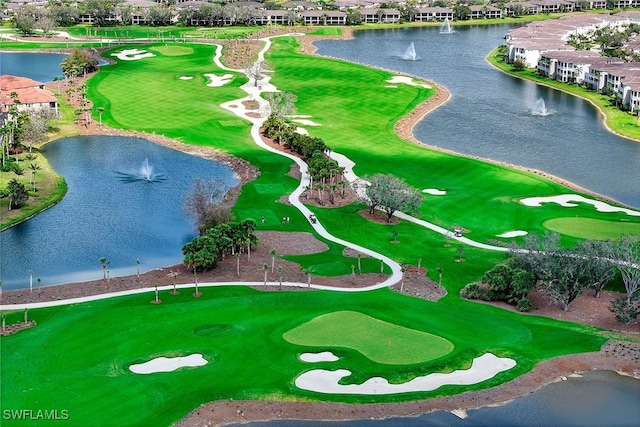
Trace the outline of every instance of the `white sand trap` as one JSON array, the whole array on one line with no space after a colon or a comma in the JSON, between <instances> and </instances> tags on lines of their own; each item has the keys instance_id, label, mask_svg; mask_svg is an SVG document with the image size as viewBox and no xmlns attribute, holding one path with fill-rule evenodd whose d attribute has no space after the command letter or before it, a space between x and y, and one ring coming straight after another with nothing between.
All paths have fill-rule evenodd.
<instances>
[{"instance_id":1,"label":"white sand trap","mask_svg":"<svg viewBox=\"0 0 640 427\"><path fill-rule=\"evenodd\" d=\"M577 207L579 202L593 205L598 212L623 212L632 216L640 216L640 211L636 211L620 207L613 206L607 203L574 194L567 194L563 195L546 197L534 197L522 199L519 201L527 206L538 207L543 203L556 203L564 207Z\"/></svg>"},{"instance_id":2,"label":"white sand trap","mask_svg":"<svg viewBox=\"0 0 640 427\"><path fill-rule=\"evenodd\" d=\"M292 119L292 121L299 123L303 125L312 126L321 126L320 124L315 122L311 120L305 119Z\"/></svg>"},{"instance_id":3,"label":"white sand trap","mask_svg":"<svg viewBox=\"0 0 640 427\"><path fill-rule=\"evenodd\" d=\"M398 88L398 86L396 85L386 85L383 87L388 88Z\"/></svg>"},{"instance_id":4,"label":"white sand trap","mask_svg":"<svg viewBox=\"0 0 640 427\"><path fill-rule=\"evenodd\" d=\"M329 351L317 353L302 353L300 356L300 360L310 363L323 362L333 362L339 360L339 358Z\"/></svg>"},{"instance_id":5,"label":"white sand trap","mask_svg":"<svg viewBox=\"0 0 640 427\"><path fill-rule=\"evenodd\" d=\"M111 54L111 56L114 56L121 60L128 61L137 60L141 59L156 56L153 53L138 49L127 49Z\"/></svg>"},{"instance_id":6,"label":"white sand trap","mask_svg":"<svg viewBox=\"0 0 640 427\"><path fill-rule=\"evenodd\" d=\"M529 233L527 231L519 230L513 230L515 231L511 231L496 235L496 237L507 238L522 236L526 235Z\"/></svg>"},{"instance_id":7,"label":"white sand trap","mask_svg":"<svg viewBox=\"0 0 640 427\"><path fill-rule=\"evenodd\" d=\"M194 78L191 76L180 76L179 79L182 80L190 80Z\"/></svg>"},{"instance_id":8,"label":"white sand trap","mask_svg":"<svg viewBox=\"0 0 640 427\"><path fill-rule=\"evenodd\" d=\"M201 354L197 353L186 356L169 358L163 357L155 358L145 363L132 365L128 368L133 372L139 374L148 374L162 372L171 372L183 367L194 367L203 366L208 363Z\"/></svg>"},{"instance_id":9,"label":"white sand trap","mask_svg":"<svg viewBox=\"0 0 640 427\"><path fill-rule=\"evenodd\" d=\"M422 192L427 194L434 195L445 195L447 192L443 190L435 189L429 188L431 189L423 189Z\"/></svg>"},{"instance_id":10,"label":"white sand trap","mask_svg":"<svg viewBox=\"0 0 640 427\"><path fill-rule=\"evenodd\" d=\"M403 83L408 85L421 87L426 88L431 88L431 86L427 84L422 83L414 82L413 78L405 76L393 76L392 78L386 81L386 83L394 84L399 83Z\"/></svg>"},{"instance_id":11,"label":"white sand trap","mask_svg":"<svg viewBox=\"0 0 640 427\"><path fill-rule=\"evenodd\" d=\"M305 372L296 378L295 384L298 388L321 393L377 395L434 390L443 385L472 385L492 378L499 373L510 369L516 366L516 361L509 358L500 358L490 353L487 353L474 359L470 368L466 370L458 370L448 373L434 373L419 377L407 382L398 384L391 384L383 377L373 377L361 384L351 384L343 385L338 383L341 379L350 375L350 371L343 369L332 371L318 369Z\"/></svg>"},{"instance_id":12,"label":"white sand trap","mask_svg":"<svg viewBox=\"0 0 640 427\"><path fill-rule=\"evenodd\" d=\"M295 131L297 133L303 135L309 135L308 131L304 128L300 127L297 127Z\"/></svg>"},{"instance_id":13,"label":"white sand trap","mask_svg":"<svg viewBox=\"0 0 640 427\"><path fill-rule=\"evenodd\" d=\"M285 117L287 117L292 119L299 118L303 118L301 119L307 118L311 118L314 116L308 115L289 115Z\"/></svg>"},{"instance_id":14,"label":"white sand trap","mask_svg":"<svg viewBox=\"0 0 640 427\"><path fill-rule=\"evenodd\" d=\"M225 74L221 76L218 76L215 74L208 73L210 74L204 74L204 76L210 79L210 83L207 84L208 87L220 87L228 83L232 80L233 76L232 74Z\"/></svg>"}]
</instances>

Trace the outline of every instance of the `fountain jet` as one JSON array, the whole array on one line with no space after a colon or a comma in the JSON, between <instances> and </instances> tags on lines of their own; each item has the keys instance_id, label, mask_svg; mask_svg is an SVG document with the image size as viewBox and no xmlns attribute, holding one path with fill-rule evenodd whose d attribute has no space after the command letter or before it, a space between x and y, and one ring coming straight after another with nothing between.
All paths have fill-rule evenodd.
<instances>
[{"instance_id":1,"label":"fountain jet","mask_svg":"<svg viewBox=\"0 0 640 427\"><path fill-rule=\"evenodd\" d=\"M447 19L446 17L442 24L440 30L440 34L451 34L455 31L453 31L449 20Z\"/></svg>"},{"instance_id":2,"label":"fountain jet","mask_svg":"<svg viewBox=\"0 0 640 427\"><path fill-rule=\"evenodd\" d=\"M555 112L551 109L547 109L544 99L540 98L538 99L537 99L531 111L531 114L537 116L547 116L554 113Z\"/></svg>"},{"instance_id":3,"label":"fountain jet","mask_svg":"<svg viewBox=\"0 0 640 427\"><path fill-rule=\"evenodd\" d=\"M133 172L123 172L119 171L117 172L119 179L123 182L129 183L139 181L145 181L151 183L156 182L160 182L166 180L165 176L161 174L157 174L153 172L153 167L149 163L148 159L145 159L140 167L137 171Z\"/></svg>"},{"instance_id":4,"label":"fountain jet","mask_svg":"<svg viewBox=\"0 0 640 427\"><path fill-rule=\"evenodd\" d=\"M405 60L416 61L417 57L414 42L411 42L411 43L408 48L402 56L401 54L401 58Z\"/></svg>"}]
</instances>

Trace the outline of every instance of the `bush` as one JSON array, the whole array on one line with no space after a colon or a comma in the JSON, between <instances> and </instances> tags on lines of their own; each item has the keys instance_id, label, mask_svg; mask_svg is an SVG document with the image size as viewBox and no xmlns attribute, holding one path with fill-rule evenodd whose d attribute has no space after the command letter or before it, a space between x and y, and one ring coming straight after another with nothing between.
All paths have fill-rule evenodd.
<instances>
[{"instance_id":1,"label":"bush","mask_svg":"<svg viewBox=\"0 0 640 427\"><path fill-rule=\"evenodd\" d=\"M626 296L613 300L609 308L610 311L615 314L615 317L618 322L626 324L634 324L637 322L637 318L640 314L640 299L638 298L632 299L628 301Z\"/></svg>"},{"instance_id":2,"label":"bush","mask_svg":"<svg viewBox=\"0 0 640 427\"><path fill-rule=\"evenodd\" d=\"M523 312L527 312L531 310L532 306L532 305L531 301L527 298L521 298L517 303L516 307L518 311Z\"/></svg>"},{"instance_id":3,"label":"bush","mask_svg":"<svg viewBox=\"0 0 640 427\"><path fill-rule=\"evenodd\" d=\"M476 283L470 283L463 288L460 293L462 298L471 299L485 299L485 293L481 287Z\"/></svg>"},{"instance_id":4,"label":"bush","mask_svg":"<svg viewBox=\"0 0 640 427\"><path fill-rule=\"evenodd\" d=\"M514 71L521 71L525 69L525 64L522 60L518 59L514 61L513 66Z\"/></svg>"},{"instance_id":5,"label":"bush","mask_svg":"<svg viewBox=\"0 0 640 427\"><path fill-rule=\"evenodd\" d=\"M19 164L13 159L14 158L9 157L6 162L4 166L0 166L0 171L5 172L13 172L18 175L22 175L23 171Z\"/></svg>"}]
</instances>

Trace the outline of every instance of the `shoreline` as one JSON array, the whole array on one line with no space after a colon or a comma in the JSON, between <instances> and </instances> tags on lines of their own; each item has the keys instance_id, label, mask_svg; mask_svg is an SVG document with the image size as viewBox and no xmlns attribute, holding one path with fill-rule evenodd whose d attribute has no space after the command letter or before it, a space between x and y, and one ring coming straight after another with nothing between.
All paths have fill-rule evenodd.
<instances>
[{"instance_id":1,"label":"shoreline","mask_svg":"<svg viewBox=\"0 0 640 427\"><path fill-rule=\"evenodd\" d=\"M395 416L413 416L437 410L471 409L486 406L503 404L515 398L539 389L545 385L559 380L563 376L591 370L612 370L636 377L640 376L640 366L636 363L606 352L606 344L600 352L563 356L539 363L529 372L510 381L488 389L449 396L399 403L347 404L320 402L290 402L221 400L202 405L174 425L180 426L203 425L221 425L240 422L282 419L346 420L378 418L383 419ZM156 134L121 130L98 126L94 123L95 128L87 126L84 134L82 126L78 126L81 135L129 136L143 138L170 148L227 163L239 177L240 182L235 188L238 192L251 176L251 168L257 177L258 170L248 162L208 147L193 146ZM394 128L400 137L434 150L448 152L418 141L413 136L413 129L420 120L450 99L451 94L442 86L429 82L437 88L436 94L420 104L406 116L400 119ZM455 155L490 162L490 160L449 152ZM509 167L519 167L498 162L493 163ZM446 95L437 97L440 88ZM409 135L409 140L399 133ZM157 269L164 274L164 269Z\"/></svg>"},{"instance_id":2,"label":"shoreline","mask_svg":"<svg viewBox=\"0 0 640 427\"><path fill-rule=\"evenodd\" d=\"M369 419L381 420L394 417L413 417L436 411L464 411L486 407L503 405L517 398L534 392L549 384L562 381L565 377L591 371L600 370L612 371L635 378L640 380L640 366L632 361L625 361L609 354L605 350L600 352L563 356L541 362L530 371L508 382L483 390L466 392L456 395L431 398L416 401L393 403L370 403L356 404L324 402L255 401L226 399L203 404L173 426L184 427L199 425L223 425L256 421L283 420L308 420L349 421Z\"/></svg>"}]
</instances>

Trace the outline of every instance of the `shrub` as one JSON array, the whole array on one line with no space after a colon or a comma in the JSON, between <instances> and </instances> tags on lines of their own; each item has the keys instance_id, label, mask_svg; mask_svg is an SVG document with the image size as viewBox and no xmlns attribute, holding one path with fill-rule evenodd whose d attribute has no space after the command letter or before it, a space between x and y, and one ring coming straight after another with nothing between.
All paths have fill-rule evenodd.
<instances>
[{"instance_id":1,"label":"shrub","mask_svg":"<svg viewBox=\"0 0 640 427\"><path fill-rule=\"evenodd\" d=\"M531 301L527 298L522 298L517 302L516 307L518 311L523 312L527 312L531 310L532 306L532 305Z\"/></svg>"},{"instance_id":2,"label":"shrub","mask_svg":"<svg viewBox=\"0 0 640 427\"><path fill-rule=\"evenodd\" d=\"M635 324L640 313L640 298L635 298L628 301L626 296L620 298L613 300L609 308L610 311L615 314L615 317L618 322L626 324Z\"/></svg>"},{"instance_id":3,"label":"shrub","mask_svg":"<svg viewBox=\"0 0 640 427\"><path fill-rule=\"evenodd\" d=\"M460 293L463 298L470 299L485 299L485 293L478 283L470 283L463 288Z\"/></svg>"}]
</instances>

